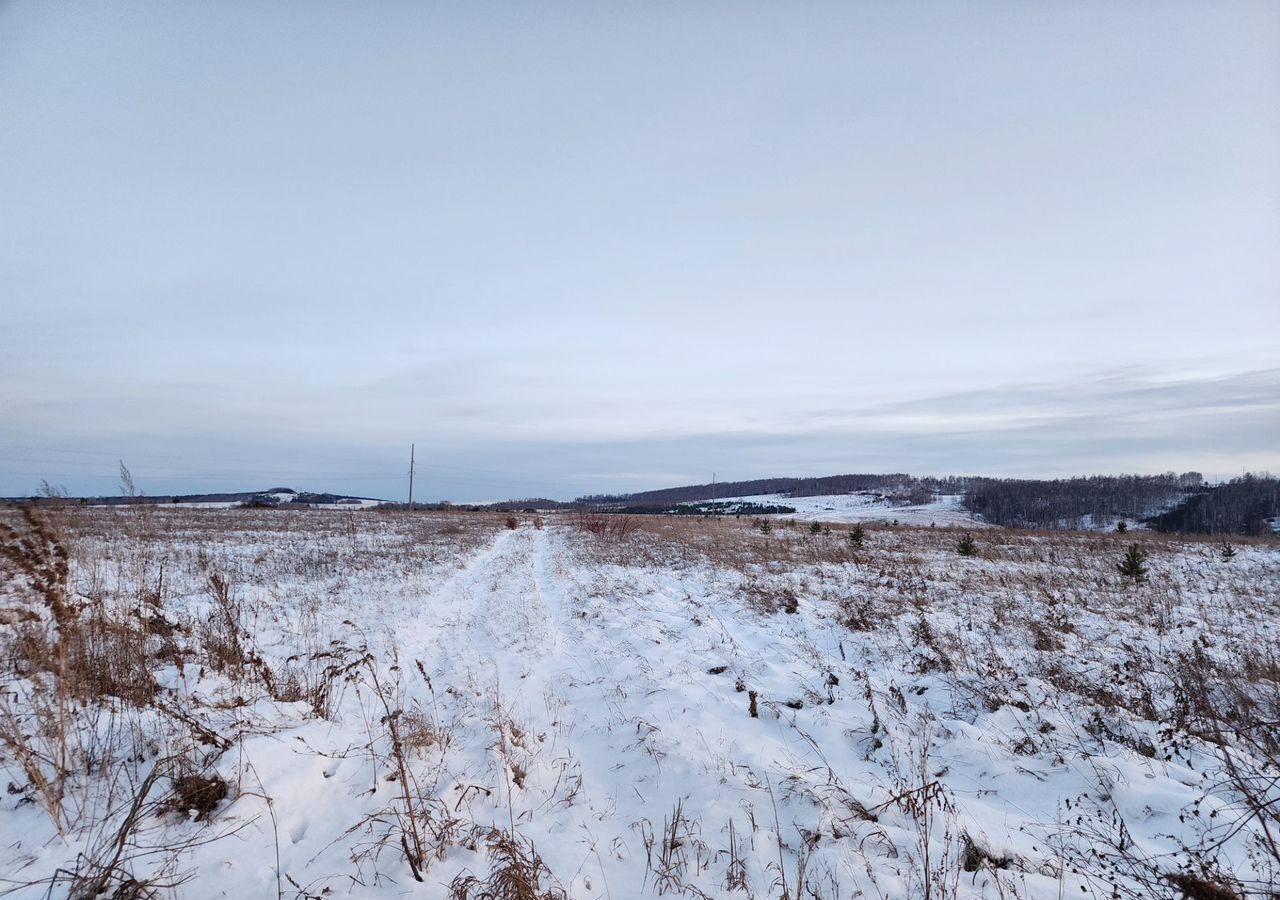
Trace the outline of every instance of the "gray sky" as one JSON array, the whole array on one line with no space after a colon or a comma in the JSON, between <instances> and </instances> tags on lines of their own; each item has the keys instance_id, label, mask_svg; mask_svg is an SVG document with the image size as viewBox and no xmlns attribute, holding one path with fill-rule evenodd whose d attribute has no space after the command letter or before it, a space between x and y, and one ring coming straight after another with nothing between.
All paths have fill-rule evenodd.
<instances>
[{"instance_id":1,"label":"gray sky","mask_svg":"<svg viewBox=\"0 0 1280 900\"><path fill-rule=\"evenodd\" d=\"M867 471L1041 475L1195 468L1217 476L1280 466L1280 5L1274 2L489 4L0 2L0 494L30 494L44 477L77 493L115 492L120 457L147 493L288 486L402 497L409 442L420 449L420 496L461 500L638 489L719 478Z\"/></svg>"}]
</instances>

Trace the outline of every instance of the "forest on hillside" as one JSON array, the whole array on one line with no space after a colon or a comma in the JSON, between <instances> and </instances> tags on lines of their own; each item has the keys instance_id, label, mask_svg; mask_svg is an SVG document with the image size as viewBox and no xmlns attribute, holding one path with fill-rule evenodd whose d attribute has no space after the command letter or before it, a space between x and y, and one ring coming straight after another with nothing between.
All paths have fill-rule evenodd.
<instances>
[{"instance_id":1,"label":"forest on hillside","mask_svg":"<svg viewBox=\"0 0 1280 900\"><path fill-rule=\"evenodd\" d=\"M1245 535L1257 536L1273 532L1271 522L1280 517L1280 479L1248 474L1186 498L1186 502L1150 519L1150 524L1158 530L1171 532Z\"/></svg>"},{"instance_id":2,"label":"forest on hillside","mask_svg":"<svg viewBox=\"0 0 1280 900\"><path fill-rule=\"evenodd\" d=\"M1280 481L1270 476L1249 474L1215 486L1206 485L1199 472L1150 476L1099 476L1052 480L970 479L964 500L965 508L988 523L1010 527L1067 528L1105 525L1122 520L1145 523L1156 530L1169 532L1259 536L1273 532L1272 522L1280 516Z\"/></svg>"},{"instance_id":3,"label":"forest on hillside","mask_svg":"<svg viewBox=\"0 0 1280 900\"><path fill-rule=\"evenodd\" d=\"M1074 528L1121 519L1142 520L1175 507L1203 485L1203 476L1197 472L1178 474L1171 472L1160 475L1094 476L1047 480L970 478L964 493L964 509L992 524L1014 527L1047 528Z\"/></svg>"}]
</instances>

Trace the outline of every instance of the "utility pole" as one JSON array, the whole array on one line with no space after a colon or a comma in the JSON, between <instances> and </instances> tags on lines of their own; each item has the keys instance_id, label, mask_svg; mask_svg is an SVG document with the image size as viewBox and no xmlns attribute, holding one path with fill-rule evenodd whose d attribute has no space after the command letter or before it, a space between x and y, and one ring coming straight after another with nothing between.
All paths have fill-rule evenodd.
<instances>
[{"instance_id":1,"label":"utility pole","mask_svg":"<svg viewBox=\"0 0 1280 900\"><path fill-rule=\"evenodd\" d=\"M716 489L716 474L717 473L713 472L712 485L712 499L713 505L716 501L717 492Z\"/></svg>"},{"instance_id":2,"label":"utility pole","mask_svg":"<svg viewBox=\"0 0 1280 900\"><path fill-rule=\"evenodd\" d=\"M413 488L415 461L415 445L411 443L411 456L409 472L408 507L409 511L413 511Z\"/></svg>"}]
</instances>

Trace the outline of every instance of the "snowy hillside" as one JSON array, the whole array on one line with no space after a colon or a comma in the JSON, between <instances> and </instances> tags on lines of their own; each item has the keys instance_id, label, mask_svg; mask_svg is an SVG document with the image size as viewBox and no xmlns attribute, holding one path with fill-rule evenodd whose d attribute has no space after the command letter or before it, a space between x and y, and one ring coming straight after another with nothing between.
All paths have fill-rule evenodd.
<instances>
[{"instance_id":1,"label":"snowy hillside","mask_svg":"<svg viewBox=\"0 0 1280 900\"><path fill-rule=\"evenodd\" d=\"M1188 886L1259 897L1276 876L1276 734L1255 730L1280 712L1280 552L1273 543L1220 544L1144 536L1146 580L1120 576L1121 535L978 533L977 557L963 558L949 529L867 529L860 547L845 529L822 535L778 523L768 535L737 519L514 518L491 515L152 510L92 511L48 524L11 519L6 596L0 602L5 669L0 730L8 792L0 802L0 871L19 897L127 894L129 881L177 897L985 897L1181 897ZM815 497L799 518L872 518ZM65 578L58 575L59 546L70 556Z\"/></svg>"},{"instance_id":2,"label":"snowy hillside","mask_svg":"<svg viewBox=\"0 0 1280 900\"><path fill-rule=\"evenodd\" d=\"M896 506L874 492L855 492L853 493L793 498L786 494L776 494L726 498L722 502L745 502L766 505L783 505L794 508L796 512L781 517L807 521L842 522L895 522L905 525L983 527L963 507L963 495L941 495L933 503Z\"/></svg>"}]
</instances>

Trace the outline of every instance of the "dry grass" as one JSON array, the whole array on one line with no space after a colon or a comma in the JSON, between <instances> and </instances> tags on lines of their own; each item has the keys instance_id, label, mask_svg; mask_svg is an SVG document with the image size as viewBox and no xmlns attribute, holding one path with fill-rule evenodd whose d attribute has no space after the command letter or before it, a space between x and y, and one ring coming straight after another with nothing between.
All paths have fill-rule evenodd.
<instances>
[{"instance_id":1,"label":"dry grass","mask_svg":"<svg viewBox=\"0 0 1280 900\"><path fill-rule=\"evenodd\" d=\"M174 783L172 796L169 802L169 808L182 815L203 820L210 819L218 806L228 795L228 786L225 780L215 774L205 775L190 773L179 776Z\"/></svg>"},{"instance_id":2,"label":"dry grass","mask_svg":"<svg viewBox=\"0 0 1280 900\"><path fill-rule=\"evenodd\" d=\"M501 526L501 517L463 514L353 515L334 511L195 510L148 507L93 509L68 504L0 510L0 656L6 663L4 691L0 692L0 758L17 792L42 807L60 835L95 827L135 800L127 788L152 746L185 746L190 757L167 808L194 812L201 822L214 816L226 786L213 775L199 775L233 742L219 733L224 710L251 705L259 697L306 705L314 716L330 716L334 698L351 679L353 660L323 637L318 620L305 618L311 605L294 597L275 608L263 585L295 583L340 584L354 573L374 569L391 576L453 565ZM153 673L167 667L225 675L235 689L207 707L160 695ZM393 759L447 743L448 732L411 715L403 730L390 709L385 713ZM283 624L305 642L287 659L264 654L257 645L264 621L278 621L281 614L304 616ZM412 778L407 766L401 770L405 821L415 864L426 855ZM183 596L179 615L168 610L176 585L204 585L201 594ZM96 795L101 784L119 785L124 794Z\"/></svg>"},{"instance_id":3,"label":"dry grass","mask_svg":"<svg viewBox=\"0 0 1280 900\"><path fill-rule=\"evenodd\" d=\"M829 534L779 520L767 535L746 520L646 516L625 546L590 540L574 545L583 562L621 573L636 565L737 581L737 600L764 616L785 615L799 604L844 625L855 653L912 676L929 673L946 678L961 699L953 713L975 722L1009 704L1038 717L1046 697L1086 723L1080 734L1058 733L1041 717L1039 729L1010 739L1013 753L1083 759L1114 743L1142 757L1174 759L1196 747L1212 753L1203 793L1228 800L1181 852L1182 869L1171 870L1171 860L1140 857L1115 809L1100 809L1097 821L1121 824L1076 832L1069 840L1093 850L1073 861L1105 893L1131 897L1168 895L1172 887L1190 897L1269 896L1266 885L1280 879L1280 636L1280 566L1255 551L1276 547L1275 539L1238 540L1235 555L1223 554L1220 539L1140 533L1039 532L989 529L974 533L974 557L957 554L960 529L867 526L860 548L839 525ZM1221 846L1247 830L1254 867L1267 877L1243 883L1216 865ZM924 866L918 888L934 896L950 896L954 867L948 859L947 877L940 881ZM1143 579L1122 574L1120 564L1135 541L1143 553ZM954 836L955 859L974 863L977 853ZM981 868L1000 868L983 858Z\"/></svg>"},{"instance_id":4,"label":"dry grass","mask_svg":"<svg viewBox=\"0 0 1280 900\"><path fill-rule=\"evenodd\" d=\"M560 886L532 843L514 832L494 829L485 838L490 864L489 872L483 877L466 874L458 876L449 886L451 900L566 900L568 895Z\"/></svg>"},{"instance_id":5,"label":"dry grass","mask_svg":"<svg viewBox=\"0 0 1280 900\"><path fill-rule=\"evenodd\" d=\"M1013 624L1003 619L1013 611L1000 603L1029 601L1051 615L1036 620L1069 631L1069 610L1099 611L1164 628L1171 609L1209 593L1220 604L1273 608L1280 577L1240 579L1231 567L1237 562L1221 560L1218 539L1145 534L1138 538L1150 569L1149 584L1137 587L1116 570L1135 534L985 530L978 535L979 559L958 558L955 548L961 529L892 526L866 527L863 548L855 548L846 537L850 529L834 525L831 533L811 534L806 523L775 522L775 529L765 536L744 519L642 516L625 547L608 542L579 546L579 551L596 563L680 569L702 566L741 573L744 597L768 613L785 607L789 602L782 592L799 574L810 595L842 605L847 602L852 621L897 615L965 595L989 598L989 617L997 625ZM1247 546L1274 546L1274 541L1251 539Z\"/></svg>"}]
</instances>

